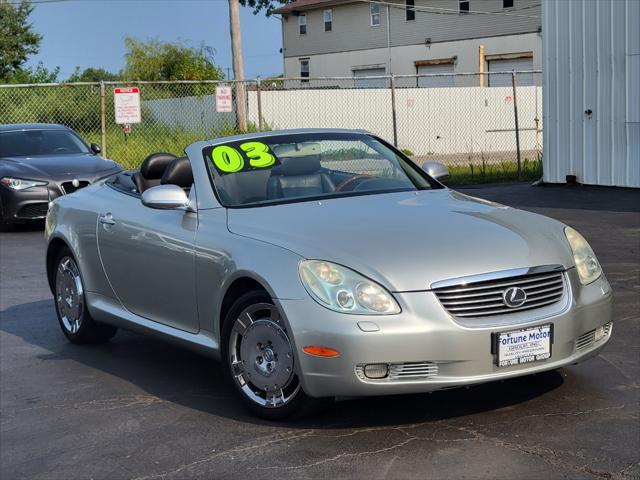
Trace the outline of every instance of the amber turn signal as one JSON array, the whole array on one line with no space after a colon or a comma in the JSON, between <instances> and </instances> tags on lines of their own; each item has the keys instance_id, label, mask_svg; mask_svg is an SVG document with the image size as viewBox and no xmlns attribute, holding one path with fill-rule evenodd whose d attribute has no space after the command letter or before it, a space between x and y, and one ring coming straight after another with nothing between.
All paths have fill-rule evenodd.
<instances>
[{"instance_id":1,"label":"amber turn signal","mask_svg":"<svg viewBox=\"0 0 640 480\"><path fill-rule=\"evenodd\" d=\"M303 348L304 352L310 355L322 357L329 357L327 358L339 357L340 353L336 350L328 347L316 346L307 346Z\"/></svg>"}]
</instances>

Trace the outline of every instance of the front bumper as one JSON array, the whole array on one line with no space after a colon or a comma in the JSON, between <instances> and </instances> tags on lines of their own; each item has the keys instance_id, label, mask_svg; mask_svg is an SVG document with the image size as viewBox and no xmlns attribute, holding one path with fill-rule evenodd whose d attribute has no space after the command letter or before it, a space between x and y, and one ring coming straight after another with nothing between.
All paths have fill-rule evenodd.
<instances>
[{"instance_id":1,"label":"front bumper","mask_svg":"<svg viewBox=\"0 0 640 480\"><path fill-rule=\"evenodd\" d=\"M582 287L574 268L565 272L567 286L566 303L552 315L542 314L542 310L530 310L524 315L520 314L511 321L504 316L492 324L486 320L476 326L462 325L445 311L431 291L394 294L403 309L401 314L386 316L366 316L341 314L324 308L311 299L278 301L290 327L298 358L297 368L305 392L314 397L337 396L361 396L416 393L480 383L541 372L580 362L597 354L610 339L611 327L599 341L585 341L593 330L611 322L612 314L612 291L604 275L594 283ZM495 355L491 353L491 333L507 331L549 323L554 325L552 355L548 360L507 367L496 367ZM377 380L368 380L362 376L361 365L378 363L397 364L436 364L436 369L429 368L429 376L421 378L406 377ZM341 352L338 358L313 357L304 353L302 348L310 345L331 347ZM358 322L373 322L379 327L379 331L364 331L358 326Z\"/></svg>"},{"instance_id":2,"label":"front bumper","mask_svg":"<svg viewBox=\"0 0 640 480\"><path fill-rule=\"evenodd\" d=\"M99 181L112 175L115 172L108 172L107 175L103 175L98 178L86 178L82 176L77 176L70 175L69 178L54 181L50 180L48 186L42 186L32 187L24 190L16 191L0 185L0 217L4 223L17 223L45 219L48 210L49 202L63 195L73 193L76 189L71 190L70 185L73 179L78 179L82 188Z\"/></svg>"},{"instance_id":3,"label":"front bumper","mask_svg":"<svg viewBox=\"0 0 640 480\"><path fill-rule=\"evenodd\" d=\"M47 213L49 201L55 199L63 194L59 188L43 186L33 187L20 191L15 191L0 185L0 199L1 217L4 222L22 222L26 221L44 219Z\"/></svg>"}]
</instances>

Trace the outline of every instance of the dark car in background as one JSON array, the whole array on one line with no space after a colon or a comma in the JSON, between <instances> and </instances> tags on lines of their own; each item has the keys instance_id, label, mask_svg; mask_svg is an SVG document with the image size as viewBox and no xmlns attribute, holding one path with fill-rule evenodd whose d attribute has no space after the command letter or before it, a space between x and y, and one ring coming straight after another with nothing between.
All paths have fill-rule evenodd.
<instances>
[{"instance_id":1,"label":"dark car in background","mask_svg":"<svg viewBox=\"0 0 640 480\"><path fill-rule=\"evenodd\" d=\"M49 202L57 197L68 194L122 170L116 162L98 156L101 148L95 144L87 145L78 134L66 126L53 124L0 124L0 226L12 223L26 222L46 218Z\"/></svg>"}]
</instances>

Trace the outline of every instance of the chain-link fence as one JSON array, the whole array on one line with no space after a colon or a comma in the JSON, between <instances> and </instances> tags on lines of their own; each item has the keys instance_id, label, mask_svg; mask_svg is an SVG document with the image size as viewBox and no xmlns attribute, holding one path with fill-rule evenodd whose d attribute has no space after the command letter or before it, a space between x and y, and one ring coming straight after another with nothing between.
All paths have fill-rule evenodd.
<instances>
[{"instance_id":1,"label":"chain-link fence","mask_svg":"<svg viewBox=\"0 0 640 480\"><path fill-rule=\"evenodd\" d=\"M256 80L241 82L114 82L34 85L0 85L0 123L60 123L75 129L85 140L102 146L103 154L129 168L136 168L150 152L165 151L180 155L186 146L195 141L253 131L298 128L354 128L368 130L396 145L420 164L426 161L437 161L449 165L452 183L468 183L517 178L538 179L542 172L542 110L541 77L539 72L492 72L488 74L456 74L313 79L307 78ZM127 127L115 123L114 91L119 88L138 86L141 102L141 122ZM231 101L223 106L220 95L226 85L231 93Z\"/></svg>"}]
</instances>

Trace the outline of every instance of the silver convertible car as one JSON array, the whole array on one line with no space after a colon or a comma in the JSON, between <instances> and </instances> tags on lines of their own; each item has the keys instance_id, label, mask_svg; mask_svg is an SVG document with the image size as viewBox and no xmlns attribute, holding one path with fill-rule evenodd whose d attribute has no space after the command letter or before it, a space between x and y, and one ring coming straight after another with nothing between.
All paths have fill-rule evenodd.
<instances>
[{"instance_id":1,"label":"silver convertible car","mask_svg":"<svg viewBox=\"0 0 640 480\"><path fill-rule=\"evenodd\" d=\"M334 398L424 392L510 378L563 367L597 355L612 334L612 291L590 246L576 230L549 218L464 195L443 186L436 178L446 174L446 166L430 163L422 169L382 139L364 131L323 129L280 131L215 139L190 145L181 159L162 153L149 156L137 172L124 172L54 201L46 218L47 273L62 331L72 343L107 341L119 327L156 335L219 358L242 400L258 415L275 420L306 413Z\"/></svg>"}]
</instances>

